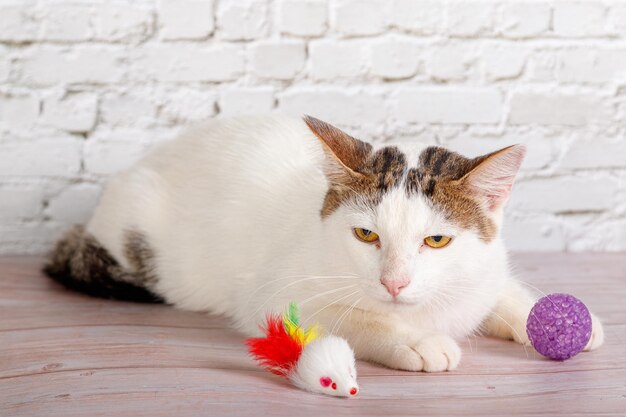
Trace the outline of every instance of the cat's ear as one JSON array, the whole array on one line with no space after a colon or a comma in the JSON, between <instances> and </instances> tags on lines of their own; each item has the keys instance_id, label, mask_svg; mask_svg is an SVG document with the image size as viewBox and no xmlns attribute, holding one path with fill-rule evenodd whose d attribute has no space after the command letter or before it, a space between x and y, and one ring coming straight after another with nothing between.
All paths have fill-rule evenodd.
<instances>
[{"instance_id":1,"label":"cat's ear","mask_svg":"<svg viewBox=\"0 0 626 417\"><path fill-rule=\"evenodd\" d=\"M488 208L493 211L503 207L508 199L516 176L523 161L527 149L521 145L513 145L495 152L476 158L476 165L460 180L474 192L486 198Z\"/></svg>"},{"instance_id":2,"label":"cat's ear","mask_svg":"<svg viewBox=\"0 0 626 417\"><path fill-rule=\"evenodd\" d=\"M322 144L326 155L330 163L330 167L333 171L337 169L345 171L352 174L358 172L359 167L363 166L372 149L371 145L358 139L354 138L341 130L325 122L310 116L306 115L302 118L312 132L315 134Z\"/></svg>"}]
</instances>

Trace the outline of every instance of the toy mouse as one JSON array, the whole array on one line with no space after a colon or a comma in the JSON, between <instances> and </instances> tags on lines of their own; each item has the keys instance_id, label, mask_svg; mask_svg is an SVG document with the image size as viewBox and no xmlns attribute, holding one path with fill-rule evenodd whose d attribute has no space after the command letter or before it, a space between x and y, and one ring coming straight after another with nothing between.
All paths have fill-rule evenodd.
<instances>
[{"instance_id":1,"label":"toy mouse","mask_svg":"<svg viewBox=\"0 0 626 417\"><path fill-rule=\"evenodd\" d=\"M356 396L359 390L356 380L356 373L354 353L344 338L331 335L318 337L318 326L313 326L306 329L300 328L297 308L296 304L291 303L288 310L282 318L278 315L268 315L263 330L266 337L256 338L250 338L246 340L250 353L260 364L272 373L286 377L296 386L305 390L332 396L345 397Z\"/></svg>"}]
</instances>

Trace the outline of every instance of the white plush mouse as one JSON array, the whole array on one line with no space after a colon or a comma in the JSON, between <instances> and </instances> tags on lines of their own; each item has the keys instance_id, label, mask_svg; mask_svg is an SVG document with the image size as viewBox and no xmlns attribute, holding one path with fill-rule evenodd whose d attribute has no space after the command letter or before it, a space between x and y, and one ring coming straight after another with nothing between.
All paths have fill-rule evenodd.
<instances>
[{"instance_id":1,"label":"white plush mouse","mask_svg":"<svg viewBox=\"0 0 626 417\"><path fill-rule=\"evenodd\" d=\"M298 325L297 306L291 302L288 312L282 317L275 315L269 315L264 329L265 337L259 338L250 338L246 342L249 347L251 355L263 366L271 372L288 378L298 387L305 390L332 396L347 397L358 395L359 389L356 380L356 371L354 353L346 340L337 336L328 336L318 337L316 325L305 330Z\"/></svg>"}]
</instances>

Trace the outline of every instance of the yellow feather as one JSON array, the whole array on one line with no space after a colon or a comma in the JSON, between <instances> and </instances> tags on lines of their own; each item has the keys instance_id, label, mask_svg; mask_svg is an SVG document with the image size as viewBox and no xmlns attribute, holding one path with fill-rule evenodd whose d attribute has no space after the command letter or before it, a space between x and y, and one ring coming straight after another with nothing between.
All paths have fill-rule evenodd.
<instances>
[{"instance_id":1,"label":"yellow feather","mask_svg":"<svg viewBox=\"0 0 626 417\"><path fill-rule=\"evenodd\" d=\"M320 327L316 324L310 327L306 330L299 326L299 324L292 319L292 317L298 320L295 314L296 309L292 307L292 308L283 314L283 321L286 332L290 335L290 337L297 341L304 346L318 338L320 333Z\"/></svg>"}]
</instances>

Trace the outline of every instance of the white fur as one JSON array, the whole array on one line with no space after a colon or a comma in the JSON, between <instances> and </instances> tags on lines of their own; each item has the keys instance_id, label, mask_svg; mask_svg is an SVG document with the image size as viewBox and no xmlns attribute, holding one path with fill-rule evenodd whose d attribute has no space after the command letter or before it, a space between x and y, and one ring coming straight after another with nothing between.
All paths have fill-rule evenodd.
<instances>
[{"instance_id":1,"label":"white fur","mask_svg":"<svg viewBox=\"0 0 626 417\"><path fill-rule=\"evenodd\" d=\"M354 353L344 338L330 335L316 340L305 346L294 370L289 376L290 380L297 386L305 390L332 396L347 397L354 396L349 392L354 388L358 391L357 377L355 363ZM331 385L325 387L320 383L323 377L329 378L336 384L334 389Z\"/></svg>"},{"instance_id":2,"label":"white fur","mask_svg":"<svg viewBox=\"0 0 626 417\"><path fill-rule=\"evenodd\" d=\"M300 304L303 317L320 322L327 330L347 338L359 358L375 361L400 369L439 371L455 368L461 355L454 339L471 334L483 324L486 333L527 343L524 326L533 299L510 276L506 252L500 238L484 244L475 233L452 225L422 196L409 197L399 188L386 195L378 207L369 208L357 203L343 206L324 220L319 214L328 186L323 170L325 156L320 143L300 119L265 117L214 121L195 128L174 141L161 146L128 171L111 180L87 229L125 266L123 234L128 229L143 231L156 252L157 284L153 290L179 308L224 314L232 318L236 327L248 335L258 334L257 325L268 311L282 312L291 300ZM379 281L383 270L387 274L409 274L411 282L394 302ZM381 236L381 250L354 238L352 227L372 229ZM435 234L453 235L453 242L443 249L420 248L424 237ZM398 145L415 164L424 145Z\"/></svg>"}]
</instances>

